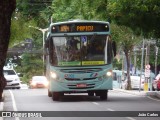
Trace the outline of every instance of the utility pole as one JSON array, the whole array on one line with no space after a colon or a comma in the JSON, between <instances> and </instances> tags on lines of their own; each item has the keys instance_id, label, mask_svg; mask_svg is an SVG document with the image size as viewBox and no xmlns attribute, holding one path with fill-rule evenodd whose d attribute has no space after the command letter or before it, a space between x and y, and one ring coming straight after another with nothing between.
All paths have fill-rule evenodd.
<instances>
[{"instance_id":1,"label":"utility pole","mask_svg":"<svg viewBox=\"0 0 160 120\"><path fill-rule=\"evenodd\" d=\"M141 90L141 82L143 69L143 65L144 53L144 41L145 41L143 37L143 40L142 51L141 64L141 69L140 78L139 89L139 93Z\"/></svg>"},{"instance_id":2,"label":"utility pole","mask_svg":"<svg viewBox=\"0 0 160 120\"><path fill-rule=\"evenodd\" d=\"M134 72L133 70L134 74L136 74L136 70L137 62L137 54L135 46L134 49Z\"/></svg>"},{"instance_id":3,"label":"utility pole","mask_svg":"<svg viewBox=\"0 0 160 120\"><path fill-rule=\"evenodd\" d=\"M155 75L157 75L157 60L158 52L158 48L159 47L155 46Z\"/></svg>"}]
</instances>

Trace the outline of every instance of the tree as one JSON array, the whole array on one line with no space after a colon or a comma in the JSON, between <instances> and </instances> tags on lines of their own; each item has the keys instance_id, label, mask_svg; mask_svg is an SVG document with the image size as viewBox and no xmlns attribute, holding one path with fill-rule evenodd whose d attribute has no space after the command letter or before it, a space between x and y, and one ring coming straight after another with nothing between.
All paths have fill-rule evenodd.
<instances>
[{"instance_id":1,"label":"tree","mask_svg":"<svg viewBox=\"0 0 160 120\"><path fill-rule=\"evenodd\" d=\"M117 42L117 46L119 46L118 50L119 48L119 50L124 52L126 58L127 66L127 81L128 79L127 84L128 82L127 86L128 84L127 88L128 90L133 88L131 88L130 72L130 60L133 49L133 47L139 43L140 41L140 39L136 36L134 36L134 34L132 30L128 27L124 26L119 26L115 24L113 24L111 25L112 33L112 39Z\"/></svg>"},{"instance_id":2,"label":"tree","mask_svg":"<svg viewBox=\"0 0 160 120\"><path fill-rule=\"evenodd\" d=\"M4 78L3 71L3 67L5 63L7 52L8 46L9 44L10 34L11 18L12 14L16 7L16 0L1 0L0 9L1 13L0 11L0 19L1 17L0 22L0 99L2 99L2 96L3 90L6 84L6 79Z\"/></svg>"},{"instance_id":3,"label":"tree","mask_svg":"<svg viewBox=\"0 0 160 120\"><path fill-rule=\"evenodd\" d=\"M160 19L159 12L160 14L160 9L159 4L160 6L160 1L158 0L109 0L108 9L108 14L113 22L117 23L119 25L123 25L128 27L132 29L136 35L141 35L145 38L159 38L160 36L160 25L159 23Z\"/></svg>"},{"instance_id":4,"label":"tree","mask_svg":"<svg viewBox=\"0 0 160 120\"><path fill-rule=\"evenodd\" d=\"M15 55L22 56L24 52L28 52L30 54L32 54L32 59L34 59L35 60L28 64L24 64L26 65L24 68L23 59L18 60L12 60L12 64L14 62L23 63L20 65L23 65L23 68L20 66L19 65L14 68L17 72L21 72L26 74L20 79L23 80L29 80L29 78L33 75L39 74L40 75L39 73L43 71L43 67L37 65L39 69L35 69L35 65L32 65L38 61L39 65L42 65L42 52L38 54L37 55L37 51L42 51L39 49L42 49L42 41L43 43L42 36L42 32L29 26L44 28L48 27L49 19L51 15L51 12L44 12L48 10L49 10L51 3L52 0L16 0L16 9L13 15L12 15L11 34L10 38L9 47L11 51L8 55L8 59L13 58ZM32 52L30 52L28 51L27 46L30 44L25 40L29 38L30 39L32 39ZM26 69L30 67L30 71ZM16 49L15 51L13 50Z\"/></svg>"},{"instance_id":5,"label":"tree","mask_svg":"<svg viewBox=\"0 0 160 120\"><path fill-rule=\"evenodd\" d=\"M109 0L109 9L108 9L110 17L112 18L112 20L116 21L116 23L130 27L135 33L141 34L144 36L142 37L149 38L151 37L156 38L160 38L160 27L159 20L160 22L160 17L159 12L160 14L160 9L159 4L160 6L160 1L158 0Z\"/></svg>"},{"instance_id":6,"label":"tree","mask_svg":"<svg viewBox=\"0 0 160 120\"><path fill-rule=\"evenodd\" d=\"M107 1L109 0L54 0L51 7L52 11L53 11L52 16L54 22L59 21L66 21L72 19L77 19L94 20L107 20Z\"/></svg>"}]
</instances>

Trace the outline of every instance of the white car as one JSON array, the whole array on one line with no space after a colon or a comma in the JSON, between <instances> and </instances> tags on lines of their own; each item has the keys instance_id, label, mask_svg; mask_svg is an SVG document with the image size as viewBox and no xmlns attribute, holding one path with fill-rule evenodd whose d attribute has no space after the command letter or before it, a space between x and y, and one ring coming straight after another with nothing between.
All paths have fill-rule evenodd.
<instances>
[{"instance_id":1,"label":"white car","mask_svg":"<svg viewBox=\"0 0 160 120\"><path fill-rule=\"evenodd\" d=\"M132 89L139 89L140 86L142 90L143 88L144 90L144 83L145 79L144 75L142 75L141 80L141 85L140 82L140 76L130 76L131 80L131 85ZM127 85L127 79L123 82L122 87L124 89L126 89Z\"/></svg>"},{"instance_id":2,"label":"white car","mask_svg":"<svg viewBox=\"0 0 160 120\"><path fill-rule=\"evenodd\" d=\"M20 89L20 79L18 75L17 74L14 69L6 67L4 67L3 70L4 77L6 78L7 84L5 88L13 88Z\"/></svg>"},{"instance_id":3,"label":"white car","mask_svg":"<svg viewBox=\"0 0 160 120\"><path fill-rule=\"evenodd\" d=\"M33 76L31 81L30 82L30 88L47 88L49 83L46 77L44 76Z\"/></svg>"}]
</instances>

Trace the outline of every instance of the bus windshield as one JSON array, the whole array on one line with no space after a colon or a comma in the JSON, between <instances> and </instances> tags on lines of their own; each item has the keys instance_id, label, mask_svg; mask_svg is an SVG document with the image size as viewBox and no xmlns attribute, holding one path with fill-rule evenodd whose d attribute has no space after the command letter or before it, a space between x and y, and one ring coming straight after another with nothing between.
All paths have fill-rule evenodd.
<instances>
[{"instance_id":1,"label":"bus windshield","mask_svg":"<svg viewBox=\"0 0 160 120\"><path fill-rule=\"evenodd\" d=\"M52 65L57 66L90 66L99 65L110 64L112 59L112 44L109 36L105 35L90 35L86 36L73 36L51 37L50 44L50 60Z\"/></svg>"}]
</instances>

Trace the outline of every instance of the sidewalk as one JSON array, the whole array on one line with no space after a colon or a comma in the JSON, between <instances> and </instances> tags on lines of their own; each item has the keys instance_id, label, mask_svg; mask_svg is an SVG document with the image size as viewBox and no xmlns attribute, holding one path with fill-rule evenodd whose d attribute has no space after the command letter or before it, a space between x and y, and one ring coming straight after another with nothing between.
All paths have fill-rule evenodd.
<instances>
[{"instance_id":1,"label":"sidewalk","mask_svg":"<svg viewBox=\"0 0 160 120\"><path fill-rule=\"evenodd\" d=\"M142 91L136 90L127 90L115 88L113 90L124 92L136 95L143 96L154 96L160 99L160 91L146 91L140 90Z\"/></svg>"}]
</instances>

